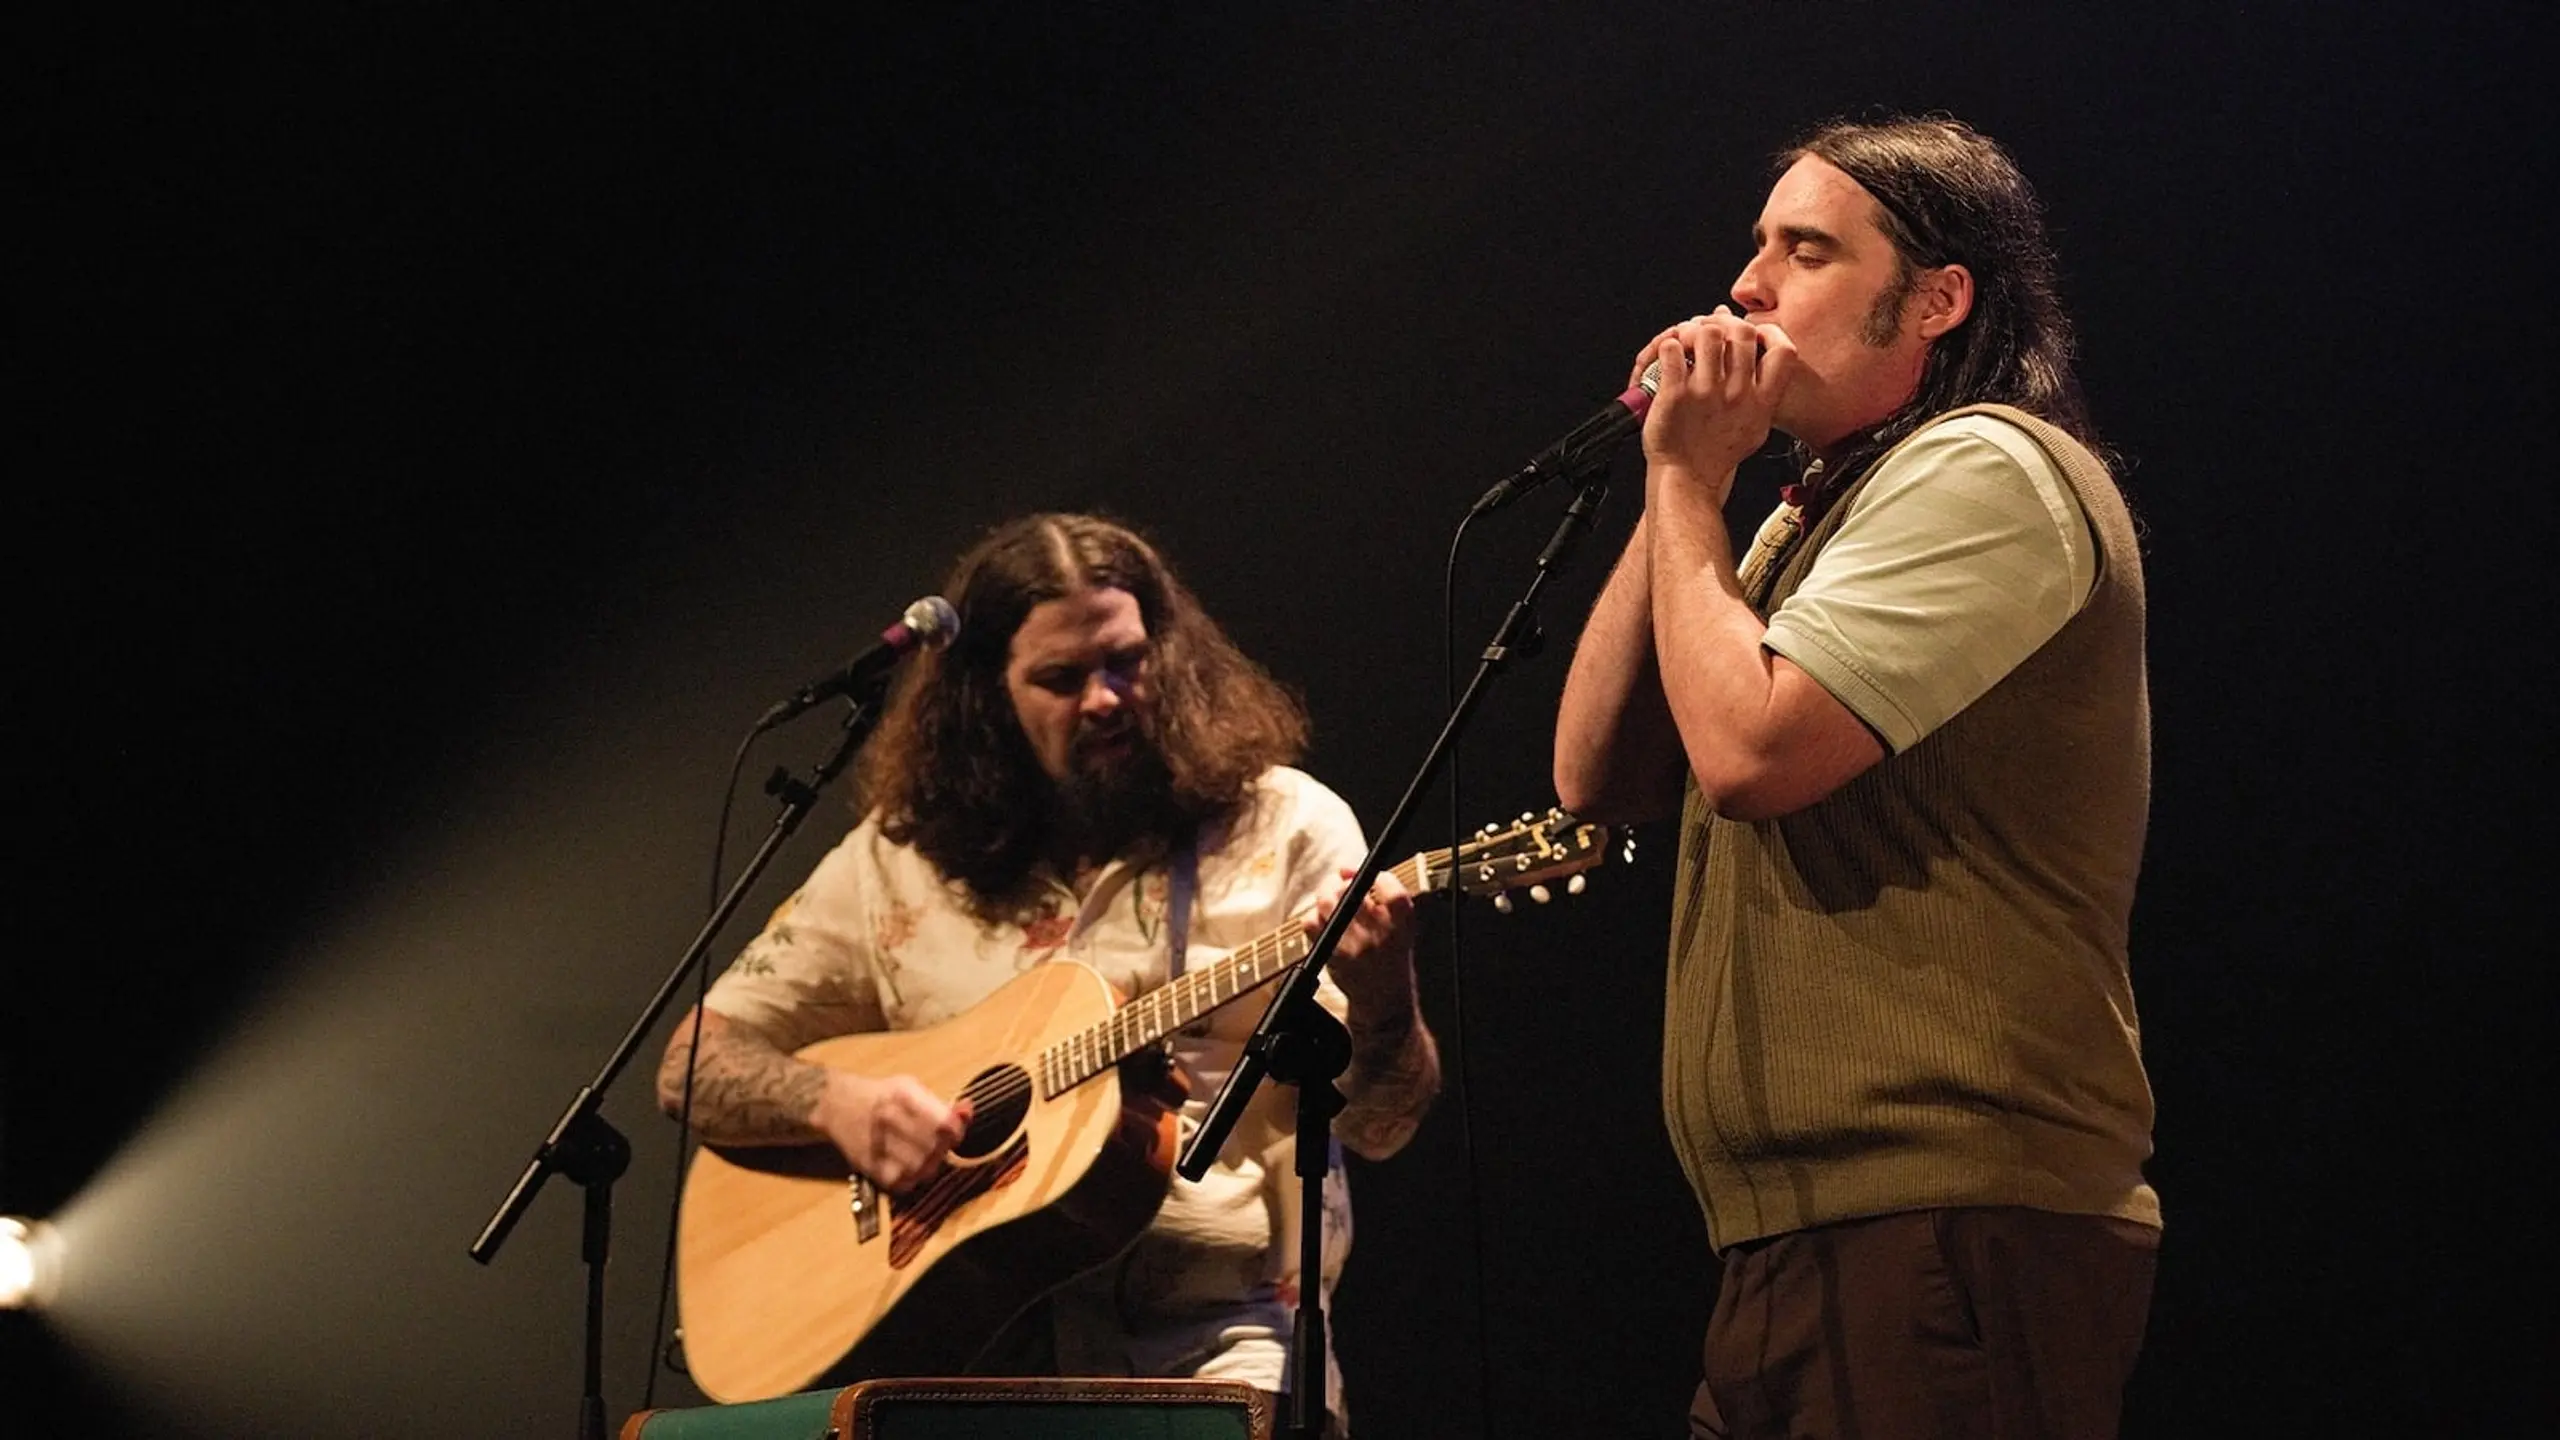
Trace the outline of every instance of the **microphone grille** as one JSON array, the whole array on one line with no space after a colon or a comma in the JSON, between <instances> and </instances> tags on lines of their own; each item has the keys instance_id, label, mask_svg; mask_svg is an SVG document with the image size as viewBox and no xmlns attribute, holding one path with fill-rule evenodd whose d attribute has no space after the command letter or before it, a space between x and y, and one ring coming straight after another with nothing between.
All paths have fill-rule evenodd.
<instances>
[{"instance_id":1,"label":"microphone grille","mask_svg":"<svg viewBox=\"0 0 2560 1440\"><path fill-rule=\"evenodd\" d=\"M1641 375L1638 385L1648 396L1657 396L1661 377L1661 362L1657 359L1649 364Z\"/></svg>"},{"instance_id":2,"label":"microphone grille","mask_svg":"<svg viewBox=\"0 0 2560 1440\"><path fill-rule=\"evenodd\" d=\"M938 595L929 595L919 599L909 606L901 619L912 635L929 647L940 648L949 644L956 636L960 628L960 620L955 608L948 600Z\"/></svg>"}]
</instances>

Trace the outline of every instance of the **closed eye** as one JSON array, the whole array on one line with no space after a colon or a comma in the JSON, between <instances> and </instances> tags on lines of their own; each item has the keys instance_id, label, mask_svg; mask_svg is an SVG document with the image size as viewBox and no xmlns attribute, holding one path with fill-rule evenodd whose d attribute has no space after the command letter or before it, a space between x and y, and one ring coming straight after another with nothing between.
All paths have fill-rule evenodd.
<instances>
[{"instance_id":1,"label":"closed eye","mask_svg":"<svg viewBox=\"0 0 2560 1440\"><path fill-rule=\"evenodd\" d=\"M1839 247L1837 237L1822 229L1805 225L1781 225L1773 237L1755 227L1754 244L1765 244L1771 237L1785 246L1787 258L1801 264L1823 264L1836 257Z\"/></svg>"}]
</instances>

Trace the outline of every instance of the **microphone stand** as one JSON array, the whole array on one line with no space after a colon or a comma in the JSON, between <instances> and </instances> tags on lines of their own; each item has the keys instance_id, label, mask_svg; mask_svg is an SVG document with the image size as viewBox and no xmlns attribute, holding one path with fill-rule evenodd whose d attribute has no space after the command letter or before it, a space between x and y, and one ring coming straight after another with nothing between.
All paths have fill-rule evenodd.
<instances>
[{"instance_id":1,"label":"microphone stand","mask_svg":"<svg viewBox=\"0 0 2560 1440\"><path fill-rule=\"evenodd\" d=\"M758 878L806 817L822 789L841 771L878 722L879 694L877 687L853 704L835 748L804 783L777 767L764 787L783 804L771 831L594 1079L577 1092L468 1253L480 1264L489 1264L544 1183L556 1172L586 1189L581 1256L587 1268L584 1381L578 1419L578 1440L607 1440L602 1383L603 1278L610 1247L611 1186L625 1171L631 1154L628 1140L599 1114L603 1094L622 1071Z\"/></svg>"},{"instance_id":2,"label":"microphone stand","mask_svg":"<svg viewBox=\"0 0 2560 1440\"><path fill-rule=\"evenodd\" d=\"M1576 495L1537 561L1533 576L1480 656L1480 664L1310 949L1271 1001L1206 1117L1177 1163L1179 1173L1195 1182L1204 1175L1263 1078L1297 1087L1295 1166L1302 1190L1299 1284L1292 1343L1288 1417L1283 1434L1293 1440L1321 1440L1327 1415L1326 1324L1322 1300L1322 1186L1330 1156L1330 1123L1346 1102L1333 1083L1348 1066L1351 1048L1347 1029L1316 999L1320 976L1427 786L1437 775L1493 676L1515 655L1534 655L1544 640L1534 618L1534 601L1555 570L1579 544L1606 493L1606 452L1581 457Z\"/></svg>"}]
</instances>

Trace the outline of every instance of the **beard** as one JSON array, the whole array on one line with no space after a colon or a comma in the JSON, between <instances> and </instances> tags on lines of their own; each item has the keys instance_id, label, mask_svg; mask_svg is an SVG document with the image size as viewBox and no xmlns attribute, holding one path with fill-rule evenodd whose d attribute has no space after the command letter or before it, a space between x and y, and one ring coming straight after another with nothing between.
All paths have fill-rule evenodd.
<instances>
[{"instance_id":1,"label":"beard","mask_svg":"<svg viewBox=\"0 0 2560 1440\"><path fill-rule=\"evenodd\" d=\"M1163 751L1145 725L1133 721L1115 729L1077 737L1066 779L1055 784L1051 799L1052 816L1058 835L1079 857L1099 861L1169 839L1182 820L1173 777Z\"/></svg>"}]
</instances>

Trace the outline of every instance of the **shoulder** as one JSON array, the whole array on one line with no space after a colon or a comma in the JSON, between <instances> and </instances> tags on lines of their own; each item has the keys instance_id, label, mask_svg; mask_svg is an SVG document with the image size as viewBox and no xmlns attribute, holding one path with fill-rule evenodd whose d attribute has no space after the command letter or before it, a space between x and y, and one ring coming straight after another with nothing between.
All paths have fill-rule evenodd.
<instances>
[{"instance_id":1,"label":"shoulder","mask_svg":"<svg viewBox=\"0 0 2560 1440\"><path fill-rule=\"evenodd\" d=\"M1892 511L1897 530L1944 535L1950 542L1996 534L2016 535L2060 558L2086 547L2086 520L2081 499L2037 434L1999 413L1961 412L1930 422L1891 453L1852 500L1845 521L1854 523L1862 512Z\"/></svg>"},{"instance_id":2,"label":"shoulder","mask_svg":"<svg viewBox=\"0 0 2560 1440\"><path fill-rule=\"evenodd\" d=\"M1308 773L1292 766L1278 765L1265 770L1253 783L1254 794L1278 797L1287 803L1303 807L1333 807L1348 811L1348 806L1334 790Z\"/></svg>"},{"instance_id":3,"label":"shoulder","mask_svg":"<svg viewBox=\"0 0 2560 1440\"><path fill-rule=\"evenodd\" d=\"M1350 806L1337 792L1308 773L1291 766L1281 765L1264 770L1249 786L1246 795L1229 815L1226 830L1238 838L1284 839L1313 832L1329 836L1359 834L1359 824Z\"/></svg>"},{"instance_id":4,"label":"shoulder","mask_svg":"<svg viewBox=\"0 0 2560 1440\"><path fill-rule=\"evenodd\" d=\"M1257 777L1236 807L1203 828L1200 847L1205 860L1248 867L1277 866L1297 876L1327 874L1340 865L1356 863L1368 847L1353 808L1337 792L1307 773L1288 766L1274 766Z\"/></svg>"},{"instance_id":5,"label":"shoulder","mask_svg":"<svg viewBox=\"0 0 2560 1440\"><path fill-rule=\"evenodd\" d=\"M1896 449L1877 473L1879 482L1917 472L1939 472L1958 479L1976 479L1986 483L2033 483L2041 478L2059 484L2058 466L2036 435L2014 420L1992 411L1957 412L1929 422Z\"/></svg>"},{"instance_id":6,"label":"shoulder","mask_svg":"<svg viewBox=\"0 0 2560 1440\"><path fill-rule=\"evenodd\" d=\"M2111 495L2115 490L2110 462L2076 436L2052 422L2003 404L1951 411L1932 420L1915 432L1892 458L1895 469L1913 468L1949 471L1988 483L2005 483L2059 496L2076 508L2089 503L2088 485L2095 484Z\"/></svg>"},{"instance_id":7,"label":"shoulder","mask_svg":"<svg viewBox=\"0 0 2560 1440\"><path fill-rule=\"evenodd\" d=\"M883 831L877 811L867 813L822 859L811 875L810 887L831 890L850 899L872 902L886 899L915 900L943 892L951 885L934 864L912 846L892 840Z\"/></svg>"}]
</instances>

